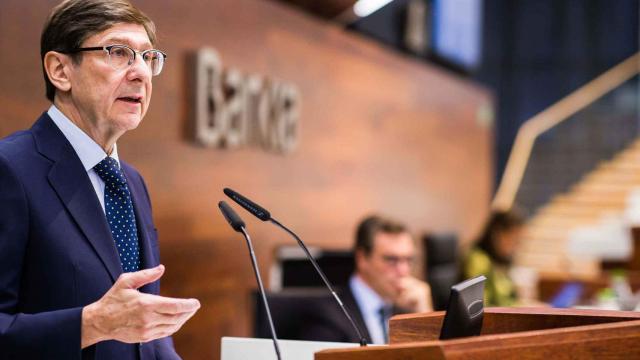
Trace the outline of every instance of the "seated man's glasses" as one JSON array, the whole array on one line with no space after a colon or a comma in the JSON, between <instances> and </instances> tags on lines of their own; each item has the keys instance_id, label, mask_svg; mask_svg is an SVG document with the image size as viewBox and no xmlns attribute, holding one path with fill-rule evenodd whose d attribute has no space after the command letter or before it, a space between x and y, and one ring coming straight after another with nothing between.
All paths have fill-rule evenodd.
<instances>
[{"instance_id":1,"label":"seated man's glasses","mask_svg":"<svg viewBox=\"0 0 640 360\"><path fill-rule=\"evenodd\" d=\"M384 255L383 254L382 259L386 264L390 266L395 267L402 263L406 263L410 266L414 265L415 259L413 256L405 256L407 257L400 256L388 255Z\"/></svg>"},{"instance_id":2,"label":"seated man's glasses","mask_svg":"<svg viewBox=\"0 0 640 360\"><path fill-rule=\"evenodd\" d=\"M135 62L137 53L139 54L143 60L149 67L153 76L159 75L163 68L164 63L167 56L165 53L159 50L153 49L146 50L139 52L126 45L109 45L111 46L97 47L92 47L78 48L70 51L67 53L74 53L88 51L105 51L108 57L109 64L116 70L123 69L131 65Z\"/></svg>"}]
</instances>

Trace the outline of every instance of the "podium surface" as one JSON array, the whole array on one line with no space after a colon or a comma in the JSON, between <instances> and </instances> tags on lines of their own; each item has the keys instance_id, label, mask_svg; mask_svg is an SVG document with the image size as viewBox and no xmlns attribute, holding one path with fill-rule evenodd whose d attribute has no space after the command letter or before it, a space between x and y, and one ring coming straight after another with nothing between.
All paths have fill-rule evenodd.
<instances>
[{"instance_id":1,"label":"podium surface","mask_svg":"<svg viewBox=\"0 0 640 360\"><path fill-rule=\"evenodd\" d=\"M393 317L390 322L390 345L378 347L347 349L336 349L320 351L315 356L315 360L442 359L633 359L640 359L640 313L634 312L540 308L486 308L484 314L484 319L481 336L445 340L438 340L445 312L401 315Z\"/></svg>"},{"instance_id":2,"label":"podium surface","mask_svg":"<svg viewBox=\"0 0 640 360\"><path fill-rule=\"evenodd\" d=\"M272 339L245 338L235 337L223 337L221 341L221 360L251 360L255 359L266 360L277 360L277 359ZM325 349L347 348L360 346L355 343L325 342L288 340L278 340L282 359L285 360L312 360L315 352Z\"/></svg>"}]
</instances>

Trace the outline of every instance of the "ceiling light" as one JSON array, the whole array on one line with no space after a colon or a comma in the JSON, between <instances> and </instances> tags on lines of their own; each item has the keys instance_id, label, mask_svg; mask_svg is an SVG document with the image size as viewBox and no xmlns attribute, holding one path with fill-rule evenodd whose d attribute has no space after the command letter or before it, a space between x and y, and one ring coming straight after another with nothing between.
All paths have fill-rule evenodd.
<instances>
[{"instance_id":1,"label":"ceiling light","mask_svg":"<svg viewBox=\"0 0 640 360\"><path fill-rule=\"evenodd\" d=\"M365 17L376 11L391 2L393 0L358 0L353 6L353 10L356 15L360 17Z\"/></svg>"}]
</instances>

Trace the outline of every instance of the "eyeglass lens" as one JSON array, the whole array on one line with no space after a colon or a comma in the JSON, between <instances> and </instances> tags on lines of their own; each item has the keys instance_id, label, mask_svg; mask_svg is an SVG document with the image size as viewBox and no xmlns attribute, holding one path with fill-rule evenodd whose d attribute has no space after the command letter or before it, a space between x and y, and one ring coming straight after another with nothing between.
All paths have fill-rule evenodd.
<instances>
[{"instance_id":1,"label":"eyeglass lens","mask_svg":"<svg viewBox=\"0 0 640 360\"><path fill-rule=\"evenodd\" d=\"M135 56L135 52L131 49L125 46L118 46L116 45L109 48L109 58L111 66L118 69L124 68L133 64ZM141 53L144 61L150 68L153 76L158 75L162 70L164 62L164 56L159 50L150 50Z\"/></svg>"}]
</instances>

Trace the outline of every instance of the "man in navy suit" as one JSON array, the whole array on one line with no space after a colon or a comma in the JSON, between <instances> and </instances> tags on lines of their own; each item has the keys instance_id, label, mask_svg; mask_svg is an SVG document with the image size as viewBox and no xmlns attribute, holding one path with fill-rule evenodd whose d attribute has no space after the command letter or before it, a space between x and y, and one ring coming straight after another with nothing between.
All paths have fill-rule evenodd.
<instances>
[{"instance_id":1,"label":"man in navy suit","mask_svg":"<svg viewBox=\"0 0 640 360\"><path fill-rule=\"evenodd\" d=\"M355 271L350 278L348 287L342 289L341 296L345 306L353 316L355 322L369 343L383 344L388 342L388 320L393 314L427 312L432 311L430 288L428 284L412 276L411 272L416 250L412 236L405 225L394 220L380 216L369 216L360 223L357 229L354 249L355 261ZM314 310L315 314L304 322L299 339L322 341L359 342L358 337L345 317L332 302L326 302L320 310Z\"/></svg>"},{"instance_id":2,"label":"man in navy suit","mask_svg":"<svg viewBox=\"0 0 640 360\"><path fill-rule=\"evenodd\" d=\"M170 337L196 312L200 305L196 299L178 299L159 296L159 280L165 270L159 261L157 234L152 220L150 199L142 177L131 166L119 160L116 142L124 133L137 127L147 111L152 91L152 76L160 74L166 55L153 47L156 41L154 25L149 18L125 0L67 0L54 8L44 27L41 40L41 52L47 97L53 104L29 129L0 140L0 359L179 359Z\"/></svg>"}]
</instances>

